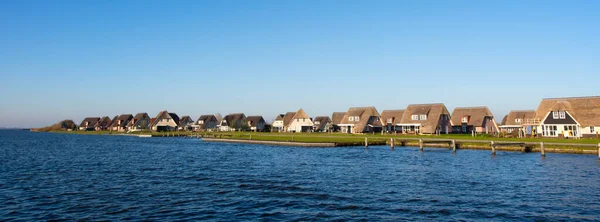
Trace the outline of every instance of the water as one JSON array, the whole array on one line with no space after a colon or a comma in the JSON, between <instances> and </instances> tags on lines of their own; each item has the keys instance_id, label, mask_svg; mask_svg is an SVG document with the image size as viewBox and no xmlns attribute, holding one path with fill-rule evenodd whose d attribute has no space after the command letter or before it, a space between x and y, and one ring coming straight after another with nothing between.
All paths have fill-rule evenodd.
<instances>
[{"instance_id":1,"label":"water","mask_svg":"<svg viewBox=\"0 0 600 222\"><path fill-rule=\"evenodd\" d=\"M387 147L355 148L303 148L232 144L206 143L193 139L123 137L117 136L68 135L15 131L0 131L0 221L63 220L83 219L100 220L245 220L517 220L600 220L600 170L597 157L590 155L548 154L544 159L537 153L499 152L494 158L489 151L460 150L454 155L446 149L426 149L423 153L414 147L391 150Z\"/></svg>"}]
</instances>

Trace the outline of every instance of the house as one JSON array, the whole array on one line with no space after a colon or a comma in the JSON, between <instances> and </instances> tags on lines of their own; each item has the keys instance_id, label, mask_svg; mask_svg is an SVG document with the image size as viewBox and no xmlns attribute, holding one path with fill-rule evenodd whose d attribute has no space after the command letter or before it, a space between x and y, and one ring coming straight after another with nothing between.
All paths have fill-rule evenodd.
<instances>
[{"instance_id":1,"label":"house","mask_svg":"<svg viewBox=\"0 0 600 222\"><path fill-rule=\"evenodd\" d=\"M286 132L310 132L313 130L314 124L310 117L306 114L304 110L302 108L297 111L289 121L286 121L284 116L284 123L288 122L286 128L285 126Z\"/></svg>"},{"instance_id":2,"label":"house","mask_svg":"<svg viewBox=\"0 0 600 222\"><path fill-rule=\"evenodd\" d=\"M531 135L533 129L531 125L523 125L527 119L528 120L535 119L535 110L511 110L509 114L504 117L499 127L501 132L506 133L515 133L515 135L519 137L524 136L527 134Z\"/></svg>"},{"instance_id":3,"label":"house","mask_svg":"<svg viewBox=\"0 0 600 222\"><path fill-rule=\"evenodd\" d=\"M113 130L112 127L115 123L116 125L117 120L119 116L120 115L115 115L117 116L113 117L107 128L107 130L113 131L111 130Z\"/></svg>"},{"instance_id":4,"label":"house","mask_svg":"<svg viewBox=\"0 0 600 222\"><path fill-rule=\"evenodd\" d=\"M266 122L262 116L249 116L246 118L250 127L250 130L254 132L263 132L265 128L266 124Z\"/></svg>"},{"instance_id":5,"label":"house","mask_svg":"<svg viewBox=\"0 0 600 222\"><path fill-rule=\"evenodd\" d=\"M222 119L220 124L219 125L219 130L222 131L232 131L249 130L250 128L247 124L246 116L242 113L233 113L227 115L223 118Z\"/></svg>"},{"instance_id":6,"label":"house","mask_svg":"<svg viewBox=\"0 0 600 222\"><path fill-rule=\"evenodd\" d=\"M283 116L284 118L285 114L278 114L274 120L272 126L272 131L275 132L282 132L284 129Z\"/></svg>"},{"instance_id":7,"label":"house","mask_svg":"<svg viewBox=\"0 0 600 222\"><path fill-rule=\"evenodd\" d=\"M463 107L455 108L452 113L451 116L452 132L454 133L469 134L473 132L480 134L493 134L499 132L497 124L490 110L485 106L481 106L479 107Z\"/></svg>"},{"instance_id":8,"label":"house","mask_svg":"<svg viewBox=\"0 0 600 222\"><path fill-rule=\"evenodd\" d=\"M535 119L525 120L525 125L531 125L535 127L537 136L550 137L579 138L588 138L592 137L596 138L600 129L600 96L592 96L590 97L551 98L541 100L536 112Z\"/></svg>"},{"instance_id":9,"label":"house","mask_svg":"<svg viewBox=\"0 0 600 222\"><path fill-rule=\"evenodd\" d=\"M79 130L86 131L91 131L95 130L96 123L97 124L100 120L100 118L98 117L86 117L81 123L79 126Z\"/></svg>"},{"instance_id":10,"label":"house","mask_svg":"<svg viewBox=\"0 0 600 222\"><path fill-rule=\"evenodd\" d=\"M327 116L318 116L314 118L313 122L314 124L313 131L318 132L330 132L333 130L333 126L331 118Z\"/></svg>"},{"instance_id":11,"label":"house","mask_svg":"<svg viewBox=\"0 0 600 222\"><path fill-rule=\"evenodd\" d=\"M133 119L133 115L129 114L123 114L121 115L120 115L116 118L115 119L110 127L111 130L113 131L117 131L122 132L127 131L127 126L132 119Z\"/></svg>"},{"instance_id":12,"label":"house","mask_svg":"<svg viewBox=\"0 0 600 222\"><path fill-rule=\"evenodd\" d=\"M373 107L352 107L346 112L339 125L342 133L363 133L382 132L382 123L378 111Z\"/></svg>"},{"instance_id":13,"label":"house","mask_svg":"<svg viewBox=\"0 0 600 222\"><path fill-rule=\"evenodd\" d=\"M179 122L179 130L183 130L188 131L193 129L193 126L195 122L190 116L182 116Z\"/></svg>"},{"instance_id":14,"label":"house","mask_svg":"<svg viewBox=\"0 0 600 222\"><path fill-rule=\"evenodd\" d=\"M150 130L150 121L151 119L147 113L137 113L129 123L128 126L127 125L129 131L137 131Z\"/></svg>"},{"instance_id":15,"label":"house","mask_svg":"<svg viewBox=\"0 0 600 222\"><path fill-rule=\"evenodd\" d=\"M340 126L339 125L341 122L343 118L346 113L344 112L333 112L332 117L332 123L333 129L331 129L335 132L340 132L341 130Z\"/></svg>"},{"instance_id":16,"label":"house","mask_svg":"<svg viewBox=\"0 0 600 222\"><path fill-rule=\"evenodd\" d=\"M292 119L296 113L297 112L287 112L283 117L283 132L288 132L288 126L289 126Z\"/></svg>"},{"instance_id":17,"label":"house","mask_svg":"<svg viewBox=\"0 0 600 222\"><path fill-rule=\"evenodd\" d=\"M450 114L444 104L440 103L436 103L434 104L411 104L406 108L399 124L397 125L402 127L402 132L405 133L428 134L444 133L446 134L451 132Z\"/></svg>"},{"instance_id":18,"label":"house","mask_svg":"<svg viewBox=\"0 0 600 222\"><path fill-rule=\"evenodd\" d=\"M211 131L216 129L218 124L218 121L215 115L201 115L196 122L197 126L198 124L197 130L202 130Z\"/></svg>"},{"instance_id":19,"label":"house","mask_svg":"<svg viewBox=\"0 0 600 222\"><path fill-rule=\"evenodd\" d=\"M152 123L151 126L152 131L160 132L167 131L174 131L178 130L180 120L178 115L174 113L169 113L169 112L165 110L158 113L154 121L151 120Z\"/></svg>"},{"instance_id":20,"label":"house","mask_svg":"<svg viewBox=\"0 0 600 222\"><path fill-rule=\"evenodd\" d=\"M381 112L381 118L384 132L390 133L395 132L402 132L402 127L398 126L401 120L405 110L385 110Z\"/></svg>"},{"instance_id":21,"label":"house","mask_svg":"<svg viewBox=\"0 0 600 222\"><path fill-rule=\"evenodd\" d=\"M95 130L98 131L108 130L112 122L112 121L109 116L104 116L97 122L95 126Z\"/></svg>"}]
</instances>

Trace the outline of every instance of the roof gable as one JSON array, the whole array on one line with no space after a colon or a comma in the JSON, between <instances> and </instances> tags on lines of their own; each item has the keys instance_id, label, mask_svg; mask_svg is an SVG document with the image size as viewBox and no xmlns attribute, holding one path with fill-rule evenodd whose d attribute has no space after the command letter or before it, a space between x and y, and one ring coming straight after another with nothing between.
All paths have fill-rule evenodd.
<instances>
[{"instance_id":1,"label":"roof gable","mask_svg":"<svg viewBox=\"0 0 600 222\"><path fill-rule=\"evenodd\" d=\"M592 96L590 97L581 97L559 98L543 99L540 103L536 112L535 118L542 120L549 112L554 111L568 111L572 118L579 123L582 127L593 126L600 126L600 96Z\"/></svg>"},{"instance_id":2,"label":"roof gable","mask_svg":"<svg viewBox=\"0 0 600 222\"><path fill-rule=\"evenodd\" d=\"M462 125L462 118L467 116L467 125L475 126L476 127L480 127L484 125L484 121L486 117L493 117L492 113L489 110L485 105L480 107L463 107L455 108L452 113L451 117L451 121L452 125Z\"/></svg>"}]
</instances>

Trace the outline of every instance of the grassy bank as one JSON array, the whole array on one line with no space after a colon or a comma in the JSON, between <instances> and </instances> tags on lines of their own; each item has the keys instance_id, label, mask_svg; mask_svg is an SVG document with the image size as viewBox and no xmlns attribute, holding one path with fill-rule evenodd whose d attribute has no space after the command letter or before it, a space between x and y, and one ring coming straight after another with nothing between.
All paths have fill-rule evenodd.
<instances>
[{"instance_id":1,"label":"grassy bank","mask_svg":"<svg viewBox=\"0 0 600 222\"><path fill-rule=\"evenodd\" d=\"M583 150L598 150L594 145L600 143L600 140L594 139L565 139L543 138L500 138L487 135L479 135L474 137L470 135L451 134L443 135L397 135L365 134L318 133L266 133L244 132L166 132L151 132L150 131L126 133L120 132L98 131L52 131L61 133L74 134L99 135L117 135L121 134L136 135L151 135L154 137L167 137L198 136L216 138L246 140L294 142L311 143L335 143L341 146L363 146L366 137L370 145L385 145L391 137L399 141L406 139L406 145L414 146L418 146L418 139L453 139L459 141L462 148L470 148L491 149L488 141L503 142L509 142L530 143L529 148L534 151L539 150L539 143L544 141L546 149ZM445 146L442 144L427 144L427 146Z\"/></svg>"}]
</instances>

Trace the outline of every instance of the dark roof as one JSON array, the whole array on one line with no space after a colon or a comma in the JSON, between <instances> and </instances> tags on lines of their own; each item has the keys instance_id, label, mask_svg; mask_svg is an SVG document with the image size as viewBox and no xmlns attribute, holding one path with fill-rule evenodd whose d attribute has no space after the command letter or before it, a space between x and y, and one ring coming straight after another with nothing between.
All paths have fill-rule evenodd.
<instances>
[{"instance_id":1,"label":"dark roof","mask_svg":"<svg viewBox=\"0 0 600 222\"><path fill-rule=\"evenodd\" d=\"M276 118L275 117L275 121L282 120L284 119L282 118L286 115L284 114L278 114Z\"/></svg>"},{"instance_id":2,"label":"dark roof","mask_svg":"<svg viewBox=\"0 0 600 222\"><path fill-rule=\"evenodd\" d=\"M133 120L133 115L129 114L123 114L121 115L120 115L116 118L115 119L111 125L111 127L123 127L127 126L127 125L132 118ZM120 125L119 123L120 120Z\"/></svg>"},{"instance_id":3,"label":"dark roof","mask_svg":"<svg viewBox=\"0 0 600 222\"><path fill-rule=\"evenodd\" d=\"M150 120L150 118L148 114L146 113L139 113L134 116L131 126L132 125L137 125L141 122L139 121Z\"/></svg>"},{"instance_id":4,"label":"dark roof","mask_svg":"<svg viewBox=\"0 0 600 222\"><path fill-rule=\"evenodd\" d=\"M101 118L99 122L98 120L97 127L100 127L104 128L109 127L112 121L110 118L111 117L106 116L104 117L102 117L102 120Z\"/></svg>"},{"instance_id":5,"label":"dark roof","mask_svg":"<svg viewBox=\"0 0 600 222\"><path fill-rule=\"evenodd\" d=\"M251 127L256 127L261 121L264 122L265 122L264 118L261 116L248 116L246 119Z\"/></svg>"},{"instance_id":6,"label":"dark roof","mask_svg":"<svg viewBox=\"0 0 600 222\"><path fill-rule=\"evenodd\" d=\"M317 126L315 127L320 128L321 125L325 125L332 122L330 118L331 117L325 116L317 116L316 118L315 116L313 123L314 121L314 126Z\"/></svg>"},{"instance_id":7,"label":"dark roof","mask_svg":"<svg viewBox=\"0 0 600 222\"><path fill-rule=\"evenodd\" d=\"M86 125L85 123L87 122L88 123L88 127L93 127L97 124L100 119L99 117L89 117L85 118L81 123L80 126L82 127Z\"/></svg>"},{"instance_id":8,"label":"dark roof","mask_svg":"<svg viewBox=\"0 0 600 222\"><path fill-rule=\"evenodd\" d=\"M233 114L229 114L223 118L226 122L228 126L232 127L235 125L232 125L238 121L242 121L247 117L242 113L231 113Z\"/></svg>"},{"instance_id":9,"label":"dark roof","mask_svg":"<svg viewBox=\"0 0 600 222\"><path fill-rule=\"evenodd\" d=\"M175 124L176 122L179 127L180 125L180 120L179 116L175 113L168 113L171 118L175 121Z\"/></svg>"},{"instance_id":10,"label":"dark roof","mask_svg":"<svg viewBox=\"0 0 600 222\"><path fill-rule=\"evenodd\" d=\"M166 110L159 112L155 118L156 119L173 119L177 126L179 126L180 122L179 116L178 115L174 113L170 113ZM157 122L155 121L150 121L154 123L150 124L153 125Z\"/></svg>"},{"instance_id":11,"label":"dark roof","mask_svg":"<svg viewBox=\"0 0 600 222\"><path fill-rule=\"evenodd\" d=\"M180 121L180 125L183 126L188 125L194 122L192 118L189 116L184 116L182 117L181 117Z\"/></svg>"},{"instance_id":12,"label":"dark roof","mask_svg":"<svg viewBox=\"0 0 600 222\"><path fill-rule=\"evenodd\" d=\"M197 119L199 120L206 121L214 117L214 120L216 120L216 116L214 115L202 115Z\"/></svg>"}]
</instances>

